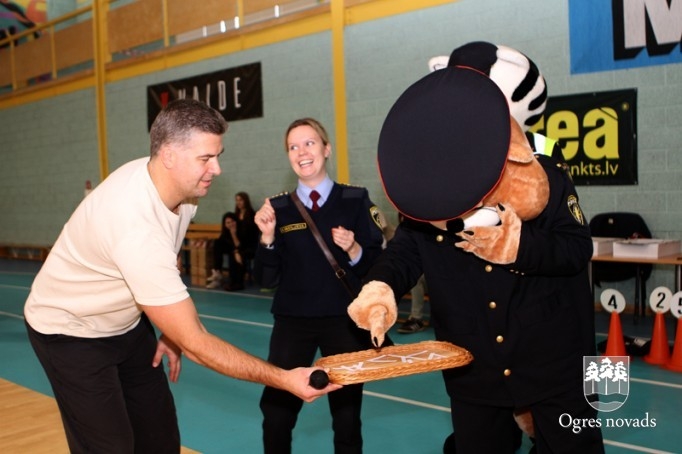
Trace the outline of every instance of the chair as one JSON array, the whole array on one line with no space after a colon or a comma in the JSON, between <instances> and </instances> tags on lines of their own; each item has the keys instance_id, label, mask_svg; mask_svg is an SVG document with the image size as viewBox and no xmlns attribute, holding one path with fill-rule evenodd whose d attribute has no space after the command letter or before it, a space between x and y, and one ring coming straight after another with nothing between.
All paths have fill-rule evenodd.
<instances>
[{"instance_id":1,"label":"chair","mask_svg":"<svg viewBox=\"0 0 682 454\"><path fill-rule=\"evenodd\" d=\"M644 302L646 298L646 283L652 272L653 266L649 264L635 264L600 262L591 262L593 294L595 285L600 286L602 282L617 282L635 278L636 282L635 307L635 314L634 319L637 323L639 313L644 314ZM595 237L610 237L631 239L636 238L651 238L652 234L643 218L638 213L624 212L609 212L595 215L589 222L591 235Z\"/></svg>"}]
</instances>

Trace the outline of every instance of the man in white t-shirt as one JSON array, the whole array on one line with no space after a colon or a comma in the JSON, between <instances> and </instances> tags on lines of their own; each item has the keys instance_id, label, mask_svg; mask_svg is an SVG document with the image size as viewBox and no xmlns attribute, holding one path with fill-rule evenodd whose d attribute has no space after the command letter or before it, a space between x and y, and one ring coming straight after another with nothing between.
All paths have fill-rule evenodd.
<instances>
[{"instance_id":1,"label":"man in white t-shirt","mask_svg":"<svg viewBox=\"0 0 682 454\"><path fill-rule=\"evenodd\" d=\"M218 157L223 153L222 138L228 125L219 113L205 104L194 100L179 100L171 103L159 114L151 128L151 157L134 160L117 169L83 200L66 224L34 282L24 310L30 341L51 383L61 414L71 453L180 452L180 442L174 403L162 362L163 355L167 355L170 381L176 382L180 374L182 353L195 362L225 375L287 390L309 402L341 386L331 384L319 391L309 385L309 377L315 368L301 368L285 371L247 353L209 333L200 321L192 300L180 276L177 259L187 228L196 211L196 198L206 195L214 177L221 173ZM162 333L157 342L153 325Z\"/></svg>"}]
</instances>

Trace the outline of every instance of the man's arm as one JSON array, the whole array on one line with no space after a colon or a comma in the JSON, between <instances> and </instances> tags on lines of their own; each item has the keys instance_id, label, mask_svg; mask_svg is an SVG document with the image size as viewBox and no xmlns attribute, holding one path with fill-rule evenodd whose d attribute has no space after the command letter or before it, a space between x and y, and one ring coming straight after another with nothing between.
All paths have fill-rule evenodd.
<instances>
[{"instance_id":1,"label":"man's arm","mask_svg":"<svg viewBox=\"0 0 682 454\"><path fill-rule=\"evenodd\" d=\"M309 403L318 397L340 388L340 385L330 384L320 391L309 386L309 377L316 368L298 368L288 371L277 367L240 349L208 332L200 321L192 300L188 298L177 303L163 306L142 306L143 310L158 329L177 346L190 360L224 375L242 380L260 383L288 391Z\"/></svg>"}]
</instances>

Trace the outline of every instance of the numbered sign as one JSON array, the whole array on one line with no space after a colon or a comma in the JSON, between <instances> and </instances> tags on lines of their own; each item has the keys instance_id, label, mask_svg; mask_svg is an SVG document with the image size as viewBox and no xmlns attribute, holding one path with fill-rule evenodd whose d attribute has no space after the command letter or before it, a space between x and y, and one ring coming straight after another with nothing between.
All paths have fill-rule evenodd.
<instances>
[{"instance_id":1,"label":"numbered sign","mask_svg":"<svg viewBox=\"0 0 682 454\"><path fill-rule=\"evenodd\" d=\"M671 297L670 310L671 312L676 318L681 319L682 317L682 291L678 291Z\"/></svg>"},{"instance_id":2,"label":"numbered sign","mask_svg":"<svg viewBox=\"0 0 682 454\"><path fill-rule=\"evenodd\" d=\"M654 313L663 313L667 312L670 308L671 300L673 295L671 290L663 286L661 286L654 289L650 295L649 301L651 309Z\"/></svg>"},{"instance_id":3,"label":"numbered sign","mask_svg":"<svg viewBox=\"0 0 682 454\"><path fill-rule=\"evenodd\" d=\"M626 306L626 302L625 298L622 293L617 290L613 289L605 289L600 296L600 300L603 307L606 311L610 313L615 312L619 314L623 312Z\"/></svg>"}]
</instances>

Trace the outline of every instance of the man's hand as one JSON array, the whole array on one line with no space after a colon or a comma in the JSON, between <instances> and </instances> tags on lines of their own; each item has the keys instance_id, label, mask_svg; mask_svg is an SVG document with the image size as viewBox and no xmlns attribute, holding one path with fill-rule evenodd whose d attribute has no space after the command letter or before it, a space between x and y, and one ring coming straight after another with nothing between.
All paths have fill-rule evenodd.
<instances>
[{"instance_id":1,"label":"man's hand","mask_svg":"<svg viewBox=\"0 0 682 454\"><path fill-rule=\"evenodd\" d=\"M152 363L153 367L158 367L162 362L164 354L168 357L169 379L175 383L179 378L181 370L181 349L163 334L159 339L154 357Z\"/></svg>"},{"instance_id":2,"label":"man's hand","mask_svg":"<svg viewBox=\"0 0 682 454\"><path fill-rule=\"evenodd\" d=\"M320 367L297 368L292 370L281 369L264 360L252 355L208 332L201 322L191 298L187 298L177 303L159 306L142 306L151 321L164 335L160 338L153 361L155 367L160 364L164 353L169 357L170 377L172 381L176 381L180 372L180 350L190 360L217 372L241 380L255 382L287 391L307 402L310 402L323 395L342 387L332 383L320 390L310 386L310 375Z\"/></svg>"},{"instance_id":3,"label":"man's hand","mask_svg":"<svg viewBox=\"0 0 682 454\"><path fill-rule=\"evenodd\" d=\"M287 371L286 384L285 389L300 398L306 402L311 402L324 395L342 388L342 385L330 383L324 388L319 390L310 385L310 375L316 370L320 370L320 368L313 367L307 368L301 367Z\"/></svg>"}]
</instances>

